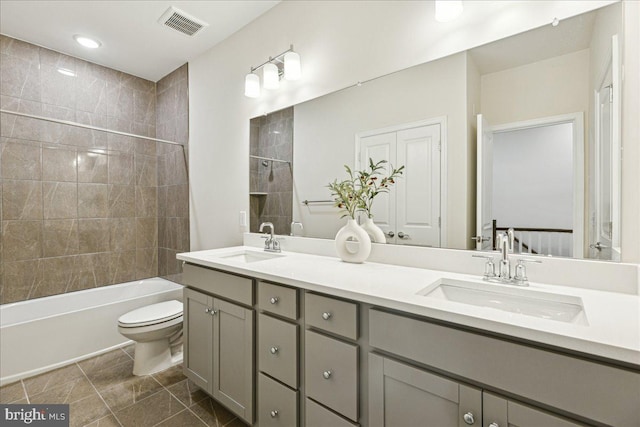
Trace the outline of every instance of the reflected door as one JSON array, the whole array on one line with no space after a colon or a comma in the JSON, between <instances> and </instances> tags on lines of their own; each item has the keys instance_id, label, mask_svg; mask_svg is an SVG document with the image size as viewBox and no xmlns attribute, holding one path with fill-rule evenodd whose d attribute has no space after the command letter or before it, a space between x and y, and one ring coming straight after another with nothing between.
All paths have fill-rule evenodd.
<instances>
[{"instance_id":1,"label":"reflected door","mask_svg":"<svg viewBox=\"0 0 640 427\"><path fill-rule=\"evenodd\" d=\"M405 165L404 173L390 192L378 195L375 200L372 211L374 221L384 232L388 243L437 247L441 247L441 164L441 124L433 124L378 134L360 138L359 168L365 168L371 158L375 162L382 160L389 162L383 173L388 174L390 165L397 167Z\"/></svg>"},{"instance_id":2,"label":"reflected door","mask_svg":"<svg viewBox=\"0 0 640 427\"><path fill-rule=\"evenodd\" d=\"M491 250L493 246L493 215L492 211L493 187L493 135L491 127L485 118L480 113L477 117L477 193L476 197L477 203L476 207L477 211L476 216L476 250Z\"/></svg>"}]
</instances>

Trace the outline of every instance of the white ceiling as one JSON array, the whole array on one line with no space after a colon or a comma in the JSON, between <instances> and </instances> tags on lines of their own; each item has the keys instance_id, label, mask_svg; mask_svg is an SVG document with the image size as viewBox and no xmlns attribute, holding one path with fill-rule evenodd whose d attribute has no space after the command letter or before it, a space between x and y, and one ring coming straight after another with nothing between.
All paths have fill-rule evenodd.
<instances>
[{"instance_id":1,"label":"white ceiling","mask_svg":"<svg viewBox=\"0 0 640 427\"><path fill-rule=\"evenodd\" d=\"M280 1L239 1L203 1L105 1L101 0L85 1L47 1L1 0L0 5L0 33L153 81L158 80L186 62L200 55L276 5ZM210 25L191 37L159 24L158 19L172 5ZM72 37L76 34L85 35L99 40L103 46L98 49L86 49L77 44Z\"/></svg>"},{"instance_id":2,"label":"white ceiling","mask_svg":"<svg viewBox=\"0 0 640 427\"><path fill-rule=\"evenodd\" d=\"M472 49L470 53L481 75L516 67L589 48L597 11L593 11L561 21L556 28L550 24L485 45Z\"/></svg>"}]
</instances>

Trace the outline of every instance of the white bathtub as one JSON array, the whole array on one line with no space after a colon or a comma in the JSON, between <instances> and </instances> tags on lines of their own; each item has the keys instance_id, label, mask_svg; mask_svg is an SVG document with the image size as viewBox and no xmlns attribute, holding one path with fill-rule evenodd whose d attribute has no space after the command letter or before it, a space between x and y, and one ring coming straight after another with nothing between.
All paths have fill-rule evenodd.
<instances>
[{"instance_id":1,"label":"white bathtub","mask_svg":"<svg viewBox=\"0 0 640 427\"><path fill-rule=\"evenodd\" d=\"M142 280L8 304L0 305L0 385L8 383L106 352L130 342L117 331L117 320L122 314L142 306L172 299L182 300L182 286L161 278L151 278Z\"/></svg>"}]
</instances>

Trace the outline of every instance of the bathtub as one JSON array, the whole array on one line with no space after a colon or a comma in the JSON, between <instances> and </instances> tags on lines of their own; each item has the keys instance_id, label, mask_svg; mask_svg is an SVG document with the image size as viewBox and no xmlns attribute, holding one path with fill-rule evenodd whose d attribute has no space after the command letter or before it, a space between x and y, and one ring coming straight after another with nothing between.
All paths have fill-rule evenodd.
<instances>
[{"instance_id":1,"label":"bathtub","mask_svg":"<svg viewBox=\"0 0 640 427\"><path fill-rule=\"evenodd\" d=\"M103 353L131 343L117 331L117 320L122 314L142 306L172 299L182 300L182 286L161 278L151 278L142 280L8 304L0 305L0 386L5 384Z\"/></svg>"}]
</instances>

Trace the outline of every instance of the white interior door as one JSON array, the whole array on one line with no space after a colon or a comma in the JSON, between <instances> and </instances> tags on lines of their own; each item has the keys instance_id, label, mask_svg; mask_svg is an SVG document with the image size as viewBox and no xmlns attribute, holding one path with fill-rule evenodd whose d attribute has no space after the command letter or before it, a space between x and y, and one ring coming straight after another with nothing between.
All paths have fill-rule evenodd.
<instances>
[{"instance_id":1,"label":"white interior door","mask_svg":"<svg viewBox=\"0 0 640 427\"><path fill-rule=\"evenodd\" d=\"M596 119L596 211L595 223L596 227L595 240L590 242L590 255L596 259L620 261L621 256L620 245L620 200L621 184L620 105L619 90L620 86L617 36L613 36L612 41L612 63L597 94Z\"/></svg>"},{"instance_id":2,"label":"white interior door","mask_svg":"<svg viewBox=\"0 0 640 427\"><path fill-rule=\"evenodd\" d=\"M493 135L491 127L481 113L477 117L477 189L476 202L477 200L476 213L477 218L476 227L476 250L491 250L493 246L493 217L492 212L493 170Z\"/></svg>"},{"instance_id":3,"label":"white interior door","mask_svg":"<svg viewBox=\"0 0 640 427\"><path fill-rule=\"evenodd\" d=\"M396 235L398 244L440 247L440 230L441 224L440 215L441 185L440 162L441 131L439 123L405 130L397 132L397 165L405 165L404 176L396 181Z\"/></svg>"},{"instance_id":4,"label":"white interior door","mask_svg":"<svg viewBox=\"0 0 640 427\"><path fill-rule=\"evenodd\" d=\"M360 139L360 156L358 169L365 169L368 167L370 158L375 163L381 160L387 160L386 167L390 164L396 165L396 132L390 132L364 137ZM395 193L393 187L391 192L379 194L376 198L372 208L372 213L375 224L379 226L385 234L387 243L396 243L395 232L396 217L395 200ZM388 167L383 173L389 174Z\"/></svg>"}]
</instances>

